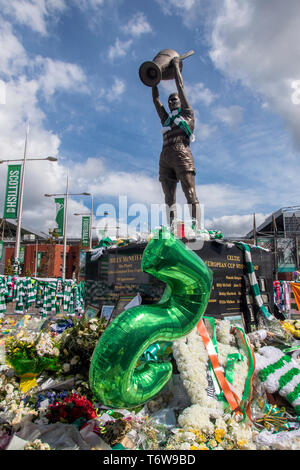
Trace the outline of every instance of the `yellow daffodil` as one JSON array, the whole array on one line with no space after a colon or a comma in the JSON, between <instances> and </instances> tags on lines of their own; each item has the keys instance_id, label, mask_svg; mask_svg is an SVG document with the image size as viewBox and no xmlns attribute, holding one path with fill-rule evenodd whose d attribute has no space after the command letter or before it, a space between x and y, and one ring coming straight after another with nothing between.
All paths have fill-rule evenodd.
<instances>
[{"instance_id":1,"label":"yellow daffodil","mask_svg":"<svg viewBox=\"0 0 300 470\"><path fill-rule=\"evenodd\" d=\"M248 442L244 439L241 439L237 441L237 444L239 448L243 448L247 443Z\"/></svg>"},{"instance_id":2,"label":"yellow daffodil","mask_svg":"<svg viewBox=\"0 0 300 470\"><path fill-rule=\"evenodd\" d=\"M227 432L223 429L216 429L215 432L215 438L218 443L220 443L224 437L226 433Z\"/></svg>"}]
</instances>

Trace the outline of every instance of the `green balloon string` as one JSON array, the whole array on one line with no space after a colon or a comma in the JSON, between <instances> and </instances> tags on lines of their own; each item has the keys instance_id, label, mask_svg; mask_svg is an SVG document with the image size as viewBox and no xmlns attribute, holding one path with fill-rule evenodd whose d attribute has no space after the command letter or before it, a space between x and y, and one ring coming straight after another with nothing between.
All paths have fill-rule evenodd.
<instances>
[{"instance_id":1,"label":"green balloon string","mask_svg":"<svg viewBox=\"0 0 300 470\"><path fill-rule=\"evenodd\" d=\"M89 374L90 386L95 396L103 405L119 408L125 407L130 408L140 405L153 398L163 388L170 378L172 373L172 365L168 362L144 362L136 367L142 354L154 343L165 341L173 341L190 333L200 320L207 306L211 291L213 274L200 257L164 229L160 229L152 237L144 251L142 261L142 271L147 272L168 285L163 296L158 304L148 305L142 305L128 309L121 314L110 324L101 337L92 356Z\"/></svg>"}]
</instances>

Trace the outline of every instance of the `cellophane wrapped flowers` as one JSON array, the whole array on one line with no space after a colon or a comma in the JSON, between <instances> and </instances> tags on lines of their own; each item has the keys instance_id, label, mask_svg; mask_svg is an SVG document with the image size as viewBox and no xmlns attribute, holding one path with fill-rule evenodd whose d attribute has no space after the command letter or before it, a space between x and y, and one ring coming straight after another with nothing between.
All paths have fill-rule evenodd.
<instances>
[{"instance_id":1,"label":"cellophane wrapped flowers","mask_svg":"<svg viewBox=\"0 0 300 470\"><path fill-rule=\"evenodd\" d=\"M51 448L48 443L43 443L40 439L36 439L33 441L27 442L24 447L24 450L51 450Z\"/></svg>"},{"instance_id":2,"label":"cellophane wrapped flowers","mask_svg":"<svg viewBox=\"0 0 300 470\"><path fill-rule=\"evenodd\" d=\"M14 369L17 375L22 375L28 373L39 374L43 369L54 370L58 369L58 360L59 352L58 343L47 333L42 332L40 333L27 332L22 330L14 336L8 337L5 342L5 348L6 360L10 366Z\"/></svg>"},{"instance_id":3,"label":"cellophane wrapped flowers","mask_svg":"<svg viewBox=\"0 0 300 470\"><path fill-rule=\"evenodd\" d=\"M84 423L97 417L97 414L93 406L90 401L86 399L86 397L74 393L69 396L64 398L61 402L58 402L49 406L47 412L46 417L50 423L62 422L63 423L72 424L77 420L79 429Z\"/></svg>"},{"instance_id":4,"label":"cellophane wrapped flowers","mask_svg":"<svg viewBox=\"0 0 300 470\"><path fill-rule=\"evenodd\" d=\"M63 363L63 372L67 374L70 373L72 374L79 373L86 375L90 365L90 361L94 350L101 336L105 329L106 324L103 320L98 318L90 319L83 317L79 320L74 318L74 327L64 331L60 337L60 359Z\"/></svg>"},{"instance_id":5,"label":"cellophane wrapped flowers","mask_svg":"<svg viewBox=\"0 0 300 470\"><path fill-rule=\"evenodd\" d=\"M30 405L25 403L23 396L18 387L18 383L14 377L9 377L3 373L0 376L0 407L1 425L8 426L13 431L17 431L25 421L31 421L38 416L38 412L31 407Z\"/></svg>"}]
</instances>

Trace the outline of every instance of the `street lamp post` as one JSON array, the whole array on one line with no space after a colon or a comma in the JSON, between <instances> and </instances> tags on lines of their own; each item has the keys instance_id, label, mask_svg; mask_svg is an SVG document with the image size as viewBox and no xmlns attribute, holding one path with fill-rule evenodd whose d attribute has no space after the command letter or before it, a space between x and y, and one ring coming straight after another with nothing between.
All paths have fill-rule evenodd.
<instances>
[{"instance_id":1,"label":"street lamp post","mask_svg":"<svg viewBox=\"0 0 300 470\"><path fill-rule=\"evenodd\" d=\"M68 197L71 196L82 196L80 195L90 196L90 193L85 192L81 193L69 193L69 172L68 170L67 176L66 193L60 194L46 194L43 196L48 197L64 196L65 198L64 222L63 249L63 260L62 275L62 279L64 282L66 275L66 259L67 237L67 230L68 216L67 212L68 208Z\"/></svg>"},{"instance_id":2,"label":"street lamp post","mask_svg":"<svg viewBox=\"0 0 300 470\"><path fill-rule=\"evenodd\" d=\"M39 161L43 160L43 161L47 160L53 162L57 161L57 157L50 156L43 158L27 158L28 133L28 128L27 128L25 140L24 155L23 159L0 160L0 164L4 163L17 162L23 162L22 171L22 176L21 181L19 202L18 209L18 213L16 234L16 238L14 256L15 260L14 261L14 269L16 274L19 274L19 259L20 251L21 229L22 218L23 204L23 197L24 189L25 173L26 161Z\"/></svg>"}]
</instances>

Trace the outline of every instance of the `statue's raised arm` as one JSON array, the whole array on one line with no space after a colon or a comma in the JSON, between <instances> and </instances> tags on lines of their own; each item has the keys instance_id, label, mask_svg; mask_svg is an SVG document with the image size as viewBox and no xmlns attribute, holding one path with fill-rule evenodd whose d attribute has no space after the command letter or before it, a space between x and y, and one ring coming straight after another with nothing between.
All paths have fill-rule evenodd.
<instances>
[{"instance_id":1,"label":"statue's raised arm","mask_svg":"<svg viewBox=\"0 0 300 470\"><path fill-rule=\"evenodd\" d=\"M157 112L162 122L163 122L167 119L168 115L168 114L163 105L160 99L158 87L155 85L156 86L152 87L152 94L153 102L155 106Z\"/></svg>"},{"instance_id":2,"label":"statue's raised arm","mask_svg":"<svg viewBox=\"0 0 300 470\"><path fill-rule=\"evenodd\" d=\"M175 74L175 81L178 93L182 108L191 108L191 107L188 101L184 88L184 84L182 76L180 69L180 57L174 57L172 61L173 62L171 62L174 68Z\"/></svg>"}]
</instances>

